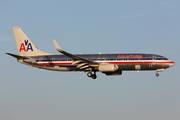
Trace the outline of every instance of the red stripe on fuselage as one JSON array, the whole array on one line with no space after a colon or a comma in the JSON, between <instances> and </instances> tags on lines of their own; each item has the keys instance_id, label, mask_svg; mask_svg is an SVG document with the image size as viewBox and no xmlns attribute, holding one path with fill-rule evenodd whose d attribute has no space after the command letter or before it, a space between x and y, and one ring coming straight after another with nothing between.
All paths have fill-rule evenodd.
<instances>
[{"instance_id":1,"label":"red stripe on fuselage","mask_svg":"<svg viewBox=\"0 0 180 120\"><path fill-rule=\"evenodd\" d=\"M103 63L118 64L150 64L154 63L159 64L174 64L174 62L170 61L157 61L159 62L155 61L135 61L137 62L133 61L134 62L130 61L126 61L120 62L122 61L119 61L115 62L100 62Z\"/></svg>"}]
</instances>

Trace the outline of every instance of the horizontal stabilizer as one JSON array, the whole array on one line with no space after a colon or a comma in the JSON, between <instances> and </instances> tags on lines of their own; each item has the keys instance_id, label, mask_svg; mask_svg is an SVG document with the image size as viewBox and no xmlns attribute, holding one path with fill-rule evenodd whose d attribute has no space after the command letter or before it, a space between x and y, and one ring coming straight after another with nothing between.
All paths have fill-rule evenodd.
<instances>
[{"instance_id":1,"label":"horizontal stabilizer","mask_svg":"<svg viewBox=\"0 0 180 120\"><path fill-rule=\"evenodd\" d=\"M29 58L25 57L13 54L9 53L5 53L15 58L20 59L27 59Z\"/></svg>"}]
</instances>

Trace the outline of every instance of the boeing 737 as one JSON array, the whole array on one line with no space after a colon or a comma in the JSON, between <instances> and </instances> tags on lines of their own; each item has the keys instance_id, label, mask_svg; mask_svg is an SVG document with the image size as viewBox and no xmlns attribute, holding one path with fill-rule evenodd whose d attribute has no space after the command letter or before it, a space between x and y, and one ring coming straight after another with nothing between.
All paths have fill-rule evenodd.
<instances>
[{"instance_id":1,"label":"boeing 737","mask_svg":"<svg viewBox=\"0 0 180 120\"><path fill-rule=\"evenodd\" d=\"M17 55L10 53L5 53L11 56L16 58L18 62L25 64L31 67L35 67L43 69L58 71L82 71L87 72L87 76L93 78L91 79L96 79L97 77L96 72L101 72L107 75L121 75L123 70L124 71L128 71L152 70L156 70L156 75L158 78L159 74L158 72L163 71L167 68L168 68L174 65L173 61L169 60L165 57L160 55L150 54L133 54L135 53L129 54L121 54L123 53L115 54L72 54L65 51L61 49L55 40L53 40L55 47L58 52L62 53L62 55L55 55L41 51L38 49L19 27L13 27L13 30L19 53L19 55Z\"/></svg>"}]
</instances>

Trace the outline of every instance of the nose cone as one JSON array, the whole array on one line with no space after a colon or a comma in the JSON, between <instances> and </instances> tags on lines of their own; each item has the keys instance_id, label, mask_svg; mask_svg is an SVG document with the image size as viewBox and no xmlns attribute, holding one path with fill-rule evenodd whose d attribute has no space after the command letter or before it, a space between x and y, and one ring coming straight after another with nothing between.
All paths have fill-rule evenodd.
<instances>
[{"instance_id":1,"label":"nose cone","mask_svg":"<svg viewBox=\"0 0 180 120\"><path fill-rule=\"evenodd\" d=\"M175 66L173 65L176 64L172 61L169 63L169 67Z\"/></svg>"}]
</instances>

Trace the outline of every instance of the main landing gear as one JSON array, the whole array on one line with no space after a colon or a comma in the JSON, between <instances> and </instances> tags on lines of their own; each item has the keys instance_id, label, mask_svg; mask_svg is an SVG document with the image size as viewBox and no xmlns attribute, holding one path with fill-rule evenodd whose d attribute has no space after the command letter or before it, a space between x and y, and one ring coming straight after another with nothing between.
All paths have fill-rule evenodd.
<instances>
[{"instance_id":1,"label":"main landing gear","mask_svg":"<svg viewBox=\"0 0 180 120\"><path fill-rule=\"evenodd\" d=\"M95 71L93 75L92 72L88 72L87 75L88 77L92 77L92 79L96 79L97 77L96 73Z\"/></svg>"}]
</instances>

